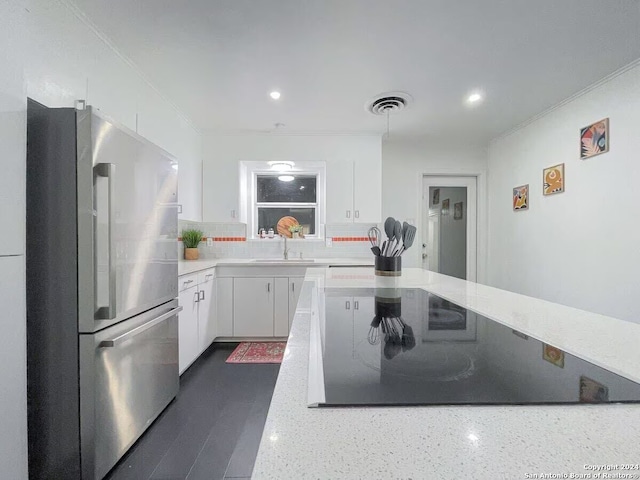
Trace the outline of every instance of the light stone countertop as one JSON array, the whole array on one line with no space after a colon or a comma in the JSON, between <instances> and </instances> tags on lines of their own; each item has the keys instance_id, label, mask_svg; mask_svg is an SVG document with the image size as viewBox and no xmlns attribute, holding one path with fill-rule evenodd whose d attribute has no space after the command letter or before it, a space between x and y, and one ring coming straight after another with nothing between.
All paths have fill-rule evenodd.
<instances>
[{"instance_id":1,"label":"light stone countertop","mask_svg":"<svg viewBox=\"0 0 640 480\"><path fill-rule=\"evenodd\" d=\"M204 259L188 261L184 260L179 260L179 276L185 275L204 270L218 266L254 266L259 267L272 266L276 267L285 266L297 266L306 267L336 265L373 265L374 261L373 256L361 258L313 258L300 260L296 259L287 260L274 258L270 259L238 259L228 258Z\"/></svg>"},{"instance_id":2,"label":"light stone countertop","mask_svg":"<svg viewBox=\"0 0 640 480\"><path fill-rule=\"evenodd\" d=\"M371 288L379 286L370 269L354 268L310 268L308 270L270 407L252 477L256 480L315 479L509 479L542 478L541 474L568 475L550 478L578 478L569 475L594 473L584 465L640 464L640 405L624 404L596 405L401 407L307 408L307 388L310 318L318 313L317 290L326 287ZM422 288L499 322L636 381L640 381L640 325L575 309L418 269L405 269L396 287ZM611 471L607 474L629 474L638 476L609 478L640 478L640 471Z\"/></svg>"}]
</instances>

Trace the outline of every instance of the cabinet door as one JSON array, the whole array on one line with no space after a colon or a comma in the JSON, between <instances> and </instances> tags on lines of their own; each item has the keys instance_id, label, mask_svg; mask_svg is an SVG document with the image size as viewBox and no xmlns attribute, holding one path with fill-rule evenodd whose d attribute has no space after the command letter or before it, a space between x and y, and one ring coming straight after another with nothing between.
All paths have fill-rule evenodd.
<instances>
[{"instance_id":1,"label":"cabinet door","mask_svg":"<svg viewBox=\"0 0 640 480\"><path fill-rule=\"evenodd\" d=\"M289 333L289 278L275 278L274 319L274 336L279 337L286 337Z\"/></svg>"},{"instance_id":2,"label":"cabinet door","mask_svg":"<svg viewBox=\"0 0 640 480\"><path fill-rule=\"evenodd\" d=\"M382 219L381 196L382 187L381 170L381 160L377 158L361 159L355 161L354 166L354 184L353 188L354 196L354 211L353 215L355 223L380 223Z\"/></svg>"},{"instance_id":3,"label":"cabinet door","mask_svg":"<svg viewBox=\"0 0 640 480\"><path fill-rule=\"evenodd\" d=\"M326 224L345 223L352 223L354 214L353 209L353 195L354 169L352 160L334 160L327 161L326 182Z\"/></svg>"},{"instance_id":4,"label":"cabinet door","mask_svg":"<svg viewBox=\"0 0 640 480\"><path fill-rule=\"evenodd\" d=\"M4 384L2 395L2 427L0 431L0 462L3 478L21 479L27 477L27 437L26 344L25 283L25 260L23 256L0 257L0 301L3 307L0 323L2 327L2 335L0 339L0 376Z\"/></svg>"},{"instance_id":5,"label":"cabinet door","mask_svg":"<svg viewBox=\"0 0 640 480\"><path fill-rule=\"evenodd\" d=\"M216 290L216 310L217 336L226 337L230 337L234 335L233 328L233 320L234 316L233 305L234 287L233 282L233 278L215 278Z\"/></svg>"},{"instance_id":6,"label":"cabinet door","mask_svg":"<svg viewBox=\"0 0 640 480\"><path fill-rule=\"evenodd\" d=\"M179 304L183 309L179 315L179 371L181 375L195 359L199 355L198 344L198 305L199 291L196 284L194 286L184 290L179 295Z\"/></svg>"},{"instance_id":7,"label":"cabinet door","mask_svg":"<svg viewBox=\"0 0 640 480\"><path fill-rule=\"evenodd\" d=\"M198 349L200 353L210 346L216 336L216 298L215 277L214 270L212 269L199 274L198 288L200 293L198 312Z\"/></svg>"},{"instance_id":8,"label":"cabinet door","mask_svg":"<svg viewBox=\"0 0 640 480\"><path fill-rule=\"evenodd\" d=\"M292 323L297 307L298 301L302 287L304 277L290 277L289 280L289 331L290 331Z\"/></svg>"},{"instance_id":9,"label":"cabinet door","mask_svg":"<svg viewBox=\"0 0 640 480\"><path fill-rule=\"evenodd\" d=\"M237 337L272 337L274 333L274 278L234 278L234 293L233 297L234 303L233 335Z\"/></svg>"}]
</instances>

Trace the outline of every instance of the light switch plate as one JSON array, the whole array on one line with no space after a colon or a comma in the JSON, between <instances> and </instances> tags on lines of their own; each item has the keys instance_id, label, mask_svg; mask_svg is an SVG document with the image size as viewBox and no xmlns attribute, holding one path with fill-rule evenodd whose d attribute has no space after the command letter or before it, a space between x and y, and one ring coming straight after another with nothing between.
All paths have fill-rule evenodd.
<instances>
[{"instance_id":1,"label":"light switch plate","mask_svg":"<svg viewBox=\"0 0 640 480\"><path fill-rule=\"evenodd\" d=\"M325 243L326 247L332 247L333 240L332 237L327 237Z\"/></svg>"},{"instance_id":2,"label":"light switch plate","mask_svg":"<svg viewBox=\"0 0 640 480\"><path fill-rule=\"evenodd\" d=\"M207 237L206 243L208 247L214 246L213 245L213 239L211 237Z\"/></svg>"}]
</instances>

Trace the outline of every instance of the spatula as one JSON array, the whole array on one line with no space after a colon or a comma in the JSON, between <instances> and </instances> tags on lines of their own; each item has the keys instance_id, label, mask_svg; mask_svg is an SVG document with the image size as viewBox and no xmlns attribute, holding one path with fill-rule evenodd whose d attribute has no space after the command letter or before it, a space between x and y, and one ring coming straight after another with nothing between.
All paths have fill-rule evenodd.
<instances>
[{"instance_id":1,"label":"spatula","mask_svg":"<svg viewBox=\"0 0 640 480\"><path fill-rule=\"evenodd\" d=\"M388 217L385 221L384 226L385 232L388 238L386 250L383 249L383 255L387 256L388 251L391 244L391 240L394 238L395 226L395 219L392 217Z\"/></svg>"}]
</instances>

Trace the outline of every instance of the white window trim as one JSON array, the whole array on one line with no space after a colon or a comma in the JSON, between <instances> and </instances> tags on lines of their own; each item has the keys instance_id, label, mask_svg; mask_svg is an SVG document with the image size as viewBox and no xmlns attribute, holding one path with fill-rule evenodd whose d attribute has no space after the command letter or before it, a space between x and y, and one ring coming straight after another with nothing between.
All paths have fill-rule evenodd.
<instances>
[{"instance_id":1,"label":"white window trim","mask_svg":"<svg viewBox=\"0 0 640 480\"><path fill-rule=\"evenodd\" d=\"M273 175L277 172L272 171L266 161L240 161L241 199L241 221L247 224L247 239L253 239L258 238L257 230L258 226L257 175ZM316 175L316 203L268 203L269 207L286 206L298 206L302 207L315 206L316 210L316 234L304 236L309 239L324 239L324 225L326 221L326 162L321 161L315 162L297 162L294 158L295 166L289 173L293 175Z\"/></svg>"}]
</instances>

